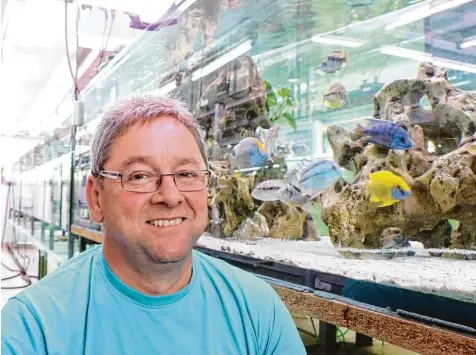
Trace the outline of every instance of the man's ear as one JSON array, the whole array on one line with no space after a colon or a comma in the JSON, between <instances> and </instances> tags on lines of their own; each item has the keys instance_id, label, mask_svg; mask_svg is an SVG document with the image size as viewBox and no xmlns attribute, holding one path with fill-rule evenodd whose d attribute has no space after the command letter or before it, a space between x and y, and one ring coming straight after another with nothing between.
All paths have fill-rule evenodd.
<instances>
[{"instance_id":1,"label":"man's ear","mask_svg":"<svg viewBox=\"0 0 476 355\"><path fill-rule=\"evenodd\" d=\"M100 179L93 176L89 174L86 189L86 195L87 203L91 218L94 222L99 224L103 222L103 214L100 196L101 190L102 188Z\"/></svg>"}]
</instances>

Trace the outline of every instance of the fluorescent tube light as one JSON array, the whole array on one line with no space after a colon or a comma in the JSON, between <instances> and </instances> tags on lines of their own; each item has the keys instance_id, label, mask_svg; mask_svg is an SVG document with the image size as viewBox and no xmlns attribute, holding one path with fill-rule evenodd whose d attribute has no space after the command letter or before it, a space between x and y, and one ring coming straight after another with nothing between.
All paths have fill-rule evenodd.
<instances>
[{"instance_id":1,"label":"fluorescent tube light","mask_svg":"<svg viewBox=\"0 0 476 355\"><path fill-rule=\"evenodd\" d=\"M461 48L466 48L474 46L476 46L476 39L475 39L468 41L464 42L461 44Z\"/></svg>"},{"instance_id":2,"label":"fluorescent tube light","mask_svg":"<svg viewBox=\"0 0 476 355\"><path fill-rule=\"evenodd\" d=\"M326 36L326 37L319 35L317 35L312 37L312 42L336 45L355 48L362 46L362 45L367 42L354 39L345 38L337 37L330 37Z\"/></svg>"},{"instance_id":3,"label":"fluorescent tube light","mask_svg":"<svg viewBox=\"0 0 476 355\"><path fill-rule=\"evenodd\" d=\"M158 95L159 96L164 95L175 89L177 87L176 84L175 80L173 81L172 81L158 89L152 90L150 93L154 95Z\"/></svg>"},{"instance_id":4,"label":"fluorescent tube light","mask_svg":"<svg viewBox=\"0 0 476 355\"><path fill-rule=\"evenodd\" d=\"M381 47L380 52L383 54L385 54L404 58L411 59L418 61L427 62L431 62L433 58L431 54L419 51L392 46Z\"/></svg>"},{"instance_id":5,"label":"fluorescent tube light","mask_svg":"<svg viewBox=\"0 0 476 355\"><path fill-rule=\"evenodd\" d=\"M445 68L463 71L467 72L476 73L476 65L466 63L462 63L455 61L443 58L433 56L428 53L412 50L391 46L381 47L380 52L384 54L400 57L422 62L428 62L432 63L436 66L446 67Z\"/></svg>"},{"instance_id":6,"label":"fluorescent tube light","mask_svg":"<svg viewBox=\"0 0 476 355\"><path fill-rule=\"evenodd\" d=\"M404 14L395 22L386 26L384 31L389 31L402 26L412 23L430 16L434 14L458 7L467 3L471 2L473 0L455 0L449 1L441 0L437 5L433 5L434 1L430 0L420 6L416 9L409 11Z\"/></svg>"},{"instance_id":7,"label":"fluorescent tube light","mask_svg":"<svg viewBox=\"0 0 476 355\"><path fill-rule=\"evenodd\" d=\"M230 50L228 53L226 53L214 61L202 68L192 73L192 81L195 81L215 71L238 57L251 50L252 48L251 40L247 40L247 41Z\"/></svg>"}]
</instances>

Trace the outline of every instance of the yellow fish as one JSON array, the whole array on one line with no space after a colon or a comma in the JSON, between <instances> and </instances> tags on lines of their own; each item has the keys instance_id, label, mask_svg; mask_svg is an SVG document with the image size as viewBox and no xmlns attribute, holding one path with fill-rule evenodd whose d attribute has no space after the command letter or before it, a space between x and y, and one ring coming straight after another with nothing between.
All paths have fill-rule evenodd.
<instances>
[{"instance_id":1,"label":"yellow fish","mask_svg":"<svg viewBox=\"0 0 476 355\"><path fill-rule=\"evenodd\" d=\"M389 206L408 197L411 193L410 188L402 178L388 171L380 171L369 174L370 180L366 188L366 198L370 197L370 201L380 203L379 207L384 207Z\"/></svg>"}]
</instances>

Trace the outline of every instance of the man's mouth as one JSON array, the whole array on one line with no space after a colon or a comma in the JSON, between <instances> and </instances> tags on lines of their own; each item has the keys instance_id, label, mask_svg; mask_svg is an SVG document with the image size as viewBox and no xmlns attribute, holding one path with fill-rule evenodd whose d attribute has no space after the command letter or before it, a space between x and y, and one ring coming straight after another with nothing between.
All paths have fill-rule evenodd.
<instances>
[{"instance_id":1,"label":"man's mouth","mask_svg":"<svg viewBox=\"0 0 476 355\"><path fill-rule=\"evenodd\" d=\"M181 224L185 219L186 218L176 218L172 219L158 219L147 221L147 223L157 227L163 227L176 226Z\"/></svg>"}]
</instances>

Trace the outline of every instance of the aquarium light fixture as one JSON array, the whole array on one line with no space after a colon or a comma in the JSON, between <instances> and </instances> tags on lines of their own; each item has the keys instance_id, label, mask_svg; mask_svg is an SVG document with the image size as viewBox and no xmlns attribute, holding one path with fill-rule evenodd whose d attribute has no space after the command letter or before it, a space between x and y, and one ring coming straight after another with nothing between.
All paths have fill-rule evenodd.
<instances>
[{"instance_id":1,"label":"aquarium light fixture","mask_svg":"<svg viewBox=\"0 0 476 355\"><path fill-rule=\"evenodd\" d=\"M472 39L472 40L462 42L460 46L462 49L474 46L476 46L476 39Z\"/></svg>"},{"instance_id":2,"label":"aquarium light fixture","mask_svg":"<svg viewBox=\"0 0 476 355\"><path fill-rule=\"evenodd\" d=\"M222 67L233 60L244 54L252 49L252 44L251 40L247 40L223 55L214 61L202 68L192 73L192 81L195 81L203 77L204 77Z\"/></svg>"},{"instance_id":3,"label":"aquarium light fixture","mask_svg":"<svg viewBox=\"0 0 476 355\"><path fill-rule=\"evenodd\" d=\"M472 1L473 0L454 0L450 1L442 0L437 5L433 5L434 1L428 1L420 6L416 9L409 7L407 12L398 18L400 19L384 27L386 32L394 29L417 21L431 16L437 13L461 6Z\"/></svg>"},{"instance_id":4,"label":"aquarium light fixture","mask_svg":"<svg viewBox=\"0 0 476 355\"><path fill-rule=\"evenodd\" d=\"M476 65L465 63L461 63L451 60L434 56L429 53L391 46L380 47L380 53L400 57L422 62L429 62L436 66L444 67L450 69L474 73L476 74Z\"/></svg>"},{"instance_id":5,"label":"aquarium light fixture","mask_svg":"<svg viewBox=\"0 0 476 355\"><path fill-rule=\"evenodd\" d=\"M339 37L331 37L327 36L325 37L321 35L317 35L310 38L313 42L326 44L337 45L348 47L356 48L361 46L367 42L363 41L354 39Z\"/></svg>"}]
</instances>

